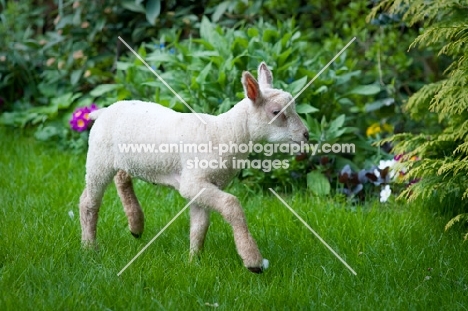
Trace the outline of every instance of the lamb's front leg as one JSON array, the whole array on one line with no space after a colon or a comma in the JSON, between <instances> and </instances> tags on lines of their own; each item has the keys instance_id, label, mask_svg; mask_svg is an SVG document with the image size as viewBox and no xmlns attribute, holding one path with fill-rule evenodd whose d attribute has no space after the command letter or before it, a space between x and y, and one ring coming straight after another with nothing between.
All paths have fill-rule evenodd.
<instances>
[{"instance_id":1,"label":"lamb's front leg","mask_svg":"<svg viewBox=\"0 0 468 311\"><path fill-rule=\"evenodd\" d=\"M203 207L198 206L197 204L193 203L190 207L190 223L191 221L190 230L190 259L191 259L200 252L203 248L205 238L210 222L209 210Z\"/></svg>"},{"instance_id":2,"label":"lamb's front leg","mask_svg":"<svg viewBox=\"0 0 468 311\"><path fill-rule=\"evenodd\" d=\"M263 269L263 259L255 241L251 235L248 229L245 216L239 201L236 197L221 190L212 184L201 181L197 182L191 180L186 183L181 180L180 189L181 195L188 199L193 199L204 187L204 190L195 202L200 205L209 207L220 213L225 220L232 226L236 247L239 254L242 259L245 266L251 271L255 273L260 273Z\"/></svg>"}]
</instances>

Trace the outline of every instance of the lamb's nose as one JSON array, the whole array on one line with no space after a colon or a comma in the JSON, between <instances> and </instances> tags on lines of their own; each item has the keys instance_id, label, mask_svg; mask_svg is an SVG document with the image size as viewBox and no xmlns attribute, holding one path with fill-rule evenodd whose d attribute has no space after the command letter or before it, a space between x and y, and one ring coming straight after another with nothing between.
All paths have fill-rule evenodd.
<instances>
[{"instance_id":1,"label":"lamb's nose","mask_svg":"<svg viewBox=\"0 0 468 311\"><path fill-rule=\"evenodd\" d=\"M309 140L309 135L308 131L305 131L303 134L303 136L307 139L305 140Z\"/></svg>"}]
</instances>

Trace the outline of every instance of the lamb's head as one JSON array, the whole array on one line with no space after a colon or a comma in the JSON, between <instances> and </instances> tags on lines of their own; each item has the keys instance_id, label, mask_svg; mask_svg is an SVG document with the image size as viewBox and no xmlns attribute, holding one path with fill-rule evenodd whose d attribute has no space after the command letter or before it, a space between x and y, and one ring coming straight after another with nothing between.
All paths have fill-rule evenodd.
<instances>
[{"instance_id":1,"label":"lamb's head","mask_svg":"<svg viewBox=\"0 0 468 311\"><path fill-rule=\"evenodd\" d=\"M272 143L300 143L303 141L307 141L309 136L308 131L295 110L295 104L290 93L278 89L274 89L272 85L273 77L266 64L263 61L258 68L258 81L248 72L243 72L242 81L246 97L252 102L249 107L248 120L247 122L252 140L259 141L266 141ZM282 111L286 105L286 109ZM274 118L275 120L269 124Z\"/></svg>"}]
</instances>

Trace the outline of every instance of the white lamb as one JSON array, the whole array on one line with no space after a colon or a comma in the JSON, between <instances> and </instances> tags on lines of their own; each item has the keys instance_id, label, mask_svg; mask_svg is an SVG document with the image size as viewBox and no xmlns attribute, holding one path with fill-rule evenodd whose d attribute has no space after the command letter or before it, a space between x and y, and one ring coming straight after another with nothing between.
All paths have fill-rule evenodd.
<instances>
[{"instance_id":1,"label":"white lamb","mask_svg":"<svg viewBox=\"0 0 468 311\"><path fill-rule=\"evenodd\" d=\"M90 117L96 120L90 133L86 167L86 186L80 199L80 218L82 230L82 240L85 245L95 244L98 213L104 192L109 183L114 180L128 220L131 233L137 238L142 235L144 224L144 216L133 188L131 178L135 177L151 183L168 185L178 190L182 196L189 200L193 199L204 187L205 189L190 207L190 251L191 257L202 249L209 224L209 210L217 211L232 226L237 250L245 266L252 272L259 273L263 271L264 262L256 243L249 232L241 205L236 197L221 190L234 178L239 169L232 167L232 159L247 159L248 153L236 153L231 150L222 157L226 168L205 168L189 167L186 162L195 158L220 161L218 152L208 153L197 152L187 153L142 153L122 152L118 149L119 144L151 143L157 145L173 143L196 144L207 144L210 140L213 146L225 143L246 144L250 142L291 143L300 143L308 140L308 131L295 111L294 102L271 124L267 124L293 99L289 93L272 88L272 73L262 61L258 69L258 83L249 72L243 72L242 81L246 97L227 112L217 116L198 114L207 124L202 123L194 113L179 113L158 104L134 100L118 102L106 108L93 112Z\"/></svg>"}]
</instances>

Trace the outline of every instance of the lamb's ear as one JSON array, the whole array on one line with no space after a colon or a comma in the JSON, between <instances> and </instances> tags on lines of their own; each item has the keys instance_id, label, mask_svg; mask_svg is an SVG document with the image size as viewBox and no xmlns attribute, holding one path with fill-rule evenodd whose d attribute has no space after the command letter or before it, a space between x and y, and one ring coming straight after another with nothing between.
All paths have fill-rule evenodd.
<instances>
[{"instance_id":1,"label":"lamb's ear","mask_svg":"<svg viewBox=\"0 0 468 311\"><path fill-rule=\"evenodd\" d=\"M258 70L258 74L259 84L265 86L270 87L270 88L274 86L272 85L273 81L273 77L272 73L268 68L265 62L263 62L259 65Z\"/></svg>"},{"instance_id":2,"label":"lamb's ear","mask_svg":"<svg viewBox=\"0 0 468 311\"><path fill-rule=\"evenodd\" d=\"M242 82L244 89L245 95L255 103L259 101L261 97L261 93L258 82L255 79L249 72L244 71L242 75Z\"/></svg>"}]
</instances>

